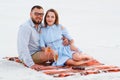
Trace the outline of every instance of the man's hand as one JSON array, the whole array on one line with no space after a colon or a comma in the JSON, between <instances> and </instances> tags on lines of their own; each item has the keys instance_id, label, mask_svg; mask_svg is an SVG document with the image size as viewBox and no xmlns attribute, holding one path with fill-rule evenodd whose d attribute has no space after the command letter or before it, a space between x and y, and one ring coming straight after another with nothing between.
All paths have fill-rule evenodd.
<instances>
[{"instance_id":1,"label":"man's hand","mask_svg":"<svg viewBox=\"0 0 120 80\"><path fill-rule=\"evenodd\" d=\"M35 70L40 71L43 66L36 64L30 67L30 68Z\"/></svg>"},{"instance_id":2,"label":"man's hand","mask_svg":"<svg viewBox=\"0 0 120 80\"><path fill-rule=\"evenodd\" d=\"M63 37L63 45L65 46L69 45L69 40L67 38Z\"/></svg>"}]
</instances>

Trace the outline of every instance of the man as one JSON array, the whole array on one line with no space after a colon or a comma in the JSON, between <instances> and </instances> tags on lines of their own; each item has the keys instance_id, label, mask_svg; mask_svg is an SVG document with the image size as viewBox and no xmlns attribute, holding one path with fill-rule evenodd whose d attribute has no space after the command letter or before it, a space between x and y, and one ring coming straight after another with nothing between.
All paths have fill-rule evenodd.
<instances>
[{"instance_id":1,"label":"man","mask_svg":"<svg viewBox=\"0 0 120 80\"><path fill-rule=\"evenodd\" d=\"M40 70L41 67L43 67L38 64L43 64L47 61L48 61L47 55L42 51L39 50L41 50L39 45L39 41L40 29L42 27L42 23L41 23L43 19L44 11L45 10L41 7L42 6L36 5L32 7L31 10L30 15L30 19L26 22L20 26L18 33L18 42L17 40L18 49L19 59L22 61L29 67L36 70ZM64 42L65 45L68 44L68 40L65 39ZM53 60L53 56L52 55L48 57L50 58L48 59Z\"/></svg>"}]
</instances>

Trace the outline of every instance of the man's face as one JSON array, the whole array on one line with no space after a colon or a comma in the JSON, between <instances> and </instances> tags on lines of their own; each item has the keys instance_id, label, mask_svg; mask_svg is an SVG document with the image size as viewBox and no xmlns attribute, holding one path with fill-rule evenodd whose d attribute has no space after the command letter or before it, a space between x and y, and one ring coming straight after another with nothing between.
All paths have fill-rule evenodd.
<instances>
[{"instance_id":1,"label":"man's face","mask_svg":"<svg viewBox=\"0 0 120 80\"><path fill-rule=\"evenodd\" d=\"M34 8L30 14L32 20L34 24L40 24L41 23L43 19L44 11L45 10L41 9Z\"/></svg>"}]
</instances>

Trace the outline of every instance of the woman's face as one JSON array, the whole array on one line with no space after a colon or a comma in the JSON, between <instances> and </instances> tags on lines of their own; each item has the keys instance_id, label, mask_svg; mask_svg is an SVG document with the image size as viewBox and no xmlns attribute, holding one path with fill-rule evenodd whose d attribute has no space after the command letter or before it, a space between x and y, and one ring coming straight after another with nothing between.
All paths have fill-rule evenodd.
<instances>
[{"instance_id":1,"label":"woman's face","mask_svg":"<svg viewBox=\"0 0 120 80\"><path fill-rule=\"evenodd\" d=\"M46 21L49 26L52 26L55 22L55 18L56 20L54 12L48 12L47 16L46 17Z\"/></svg>"}]
</instances>

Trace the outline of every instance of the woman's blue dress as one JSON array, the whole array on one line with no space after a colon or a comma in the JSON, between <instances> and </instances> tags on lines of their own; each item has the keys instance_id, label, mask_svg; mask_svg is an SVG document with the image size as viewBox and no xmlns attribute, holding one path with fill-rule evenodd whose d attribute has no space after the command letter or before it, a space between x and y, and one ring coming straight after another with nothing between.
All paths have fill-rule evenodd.
<instances>
[{"instance_id":1,"label":"woman's blue dress","mask_svg":"<svg viewBox=\"0 0 120 80\"><path fill-rule=\"evenodd\" d=\"M62 66L64 66L65 62L69 59L72 58L73 51L71 51L70 46L64 46L63 43L62 37L64 36L68 38L70 41L72 39L69 35L66 29L64 28L63 30L61 25L51 25L53 26L49 26L42 28L41 27L40 42L40 46L43 47L49 46L50 47L56 51L57 51L59 56L58 59L57 63L55 64L54 62L53 65Z\"/></svg>"}]
</instances>

